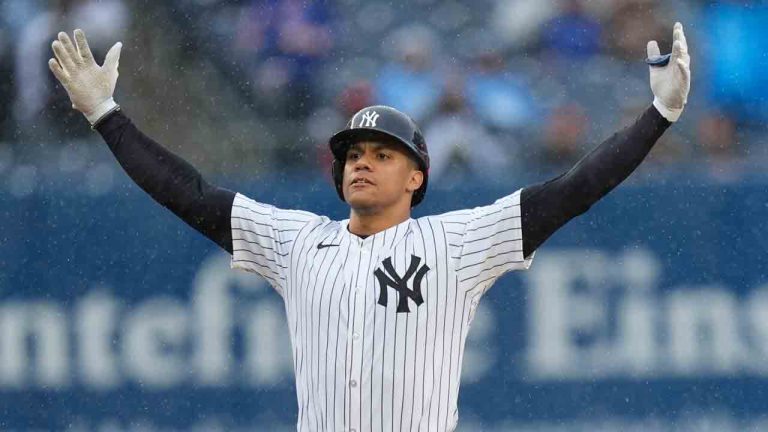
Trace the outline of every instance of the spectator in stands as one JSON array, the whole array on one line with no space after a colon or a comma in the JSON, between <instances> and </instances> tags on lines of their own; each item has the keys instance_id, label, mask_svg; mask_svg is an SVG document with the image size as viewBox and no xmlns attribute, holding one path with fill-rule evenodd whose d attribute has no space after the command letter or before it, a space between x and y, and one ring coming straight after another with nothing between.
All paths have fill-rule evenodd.
<instances>
[{"instance_id":1,"label":"spectator in stands","mask_svg":"<svg viewBox=\"0 0 768 432\"><path fill-rule=\"evenodd\" d=\"M698 143L704 151L704 155L709 159L719 161L727 161L735 158L737 154L736 126L733 120L729 116L719 113L711 112L704 115L699 121L697 127Z\"/></svg>"},{"instance_id":2,"label":"spectator in stands","mask_svg":"<svg viewBox=\"0 0 768 432\"><path fill-rule=\"evenodd\" d=\"M738 143L737 127L733 119L726 114L715 112L708 112L699 119L696 129L696 142L701 150L700 155L704 160L704 165L712 177L721 180L732 180L740 178L742 172L741 168L742 156Z\"/></svg>"},{"instance_id":3,"label":"spectator in stands","mask_svg":"<svg viewBox=\"0 0 768 432\"><path fill-rule=\"evenodd\" d=\"M315 90L319 70L328 57L334 45L333 32L333 11L330 3L322 0L253 0L244 12L238 29L237 48L247 58L252 61L252 73L255 77L260 92L270 99L272 112L297 117L304 117L315 105Z\"/></svg>"},{"instance_id":4,"label":"spectator in stands","mask_svg":"<svg viewBox=\"0 0 768 432\"><path fill-rule=\"evenodd\" d=\"M450 185L452 180L465 178L472 175L492 182L494 178L503 178L503 173L509 165L516 147L510 139L505 140L504 145L484 127L482 123L475 117L467 105L461 87L456 83L447 87L440 101L439 109L434 119L425 127L425 136L430 152L430 179L438 180L434 184Z\"/></svg>"},{"instance_id":5,"label":"spectator in stands","mask_svg":"<svg viewBox=\"0 0 768 432\"><path fill-rule=\"evenodd\" d=\"M549 22L545 24L541 33L541 47L550 54L572 60L588 59L600 53L601 47L602 24L588 14L583 7L583 0L566 0L561 3L559 14L552 18Z\"/></svg>"},{"instance_id":6,"label":"spectator in stands","mask_svg":"<svg viewBox=\"0 0 768 432\"><path fill-rule=\"evenodd\" d=\"M672 47L665 30L670 24L664 20L659 3L655 0L626 0L616 6L609 20L605 40L612 54L620 59L634 62L645 57L646 51L647 40L657 40L660 46Z\"/></svg>"},{"instance_id":7,"label":"spectator in stands","mask_svg":"<svg viewBox=\"0 0 768 432\"><path fill-rule=\"evenodd\" d=\"M583 153L583 149L586 143L590 122L586 115L583 107L574 101L555 107L548 117L541 139L541 143L537 148L537 157L535 158L544 175L562 171L573 165Z\"/></svg>"},{"instance_id":8,"label":"spectator in stands","mask_svg":"<svg viewBox=\"0 0 768 432\"><path fill-rule=\"evenodd\" d=\"M376 102L394 107L407 113L417 121L423 121L437 108L442 88L441 79L434 66L433 57L437 49L437 39L432 30L422 26L409 26L395 31L385 42L385 51L389 54L390 60L381 70L375 83Z\"/></svg>"},{"instance_id":9,"label":"spectator in stands","mask_svg":"<svg viewBox=\"0 0 768 432\"><path fill-rule=\"evenodd\" d=\"M535 123L540 115L540 109L528 89L529 83L525 76L514 72L514 66L508 65L499 49L484 49L477 47L477 54L472 61L470 72L466 80L466 93L467 101L472 110L484 124L494 129L506 131L528 128Z\"/></svg>"},{"instance_id":10,"label":"spectator in stands","mask_svg":"<svg viewBox=\"0 0 768 432\"><path fill-rule=\"evenodd\" d=\"M495 33L505 46L513 50L522 50L526 47L536 42L540 35L540 31L545 23L555 16L558 0L497 0L490 18Z\"/></svg>"}]
</instances>

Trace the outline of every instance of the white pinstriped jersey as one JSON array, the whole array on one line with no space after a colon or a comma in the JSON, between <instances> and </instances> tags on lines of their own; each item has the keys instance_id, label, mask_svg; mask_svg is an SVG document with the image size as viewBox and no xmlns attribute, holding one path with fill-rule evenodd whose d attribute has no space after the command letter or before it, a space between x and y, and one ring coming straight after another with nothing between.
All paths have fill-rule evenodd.
<instances>
[{"instance_id":1,"label":"white pinstriped jersey","mask_svg":"<svg viewBox=\"0 0 768 432\"><path fill-rule=\"evenodd\" d=\"M454 431L458 420L458 391L465 340L479 300L499 276L508 271L528 268L532 258L523 259L520 209L520 190L487 206L409 220L363 239L348 232L348 220L336 221L304 211L283 210L237 195L232 208L233 267L257 273L266 278L284 299L290 331L297 387L298 431Z\"/></svg>"}]
</instances>

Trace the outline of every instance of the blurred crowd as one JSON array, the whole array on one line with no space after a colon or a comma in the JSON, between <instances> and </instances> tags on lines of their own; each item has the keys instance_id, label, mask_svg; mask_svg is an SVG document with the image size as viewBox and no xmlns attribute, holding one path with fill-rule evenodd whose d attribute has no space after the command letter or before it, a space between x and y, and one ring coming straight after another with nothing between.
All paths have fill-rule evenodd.
<instances>
[{"instance_id":1,"label":"blurred crowd","mask_svg":"<svg viewBox=\"0 0 768 432\"><path fill-rule=\"evenodd\" d=\"M405 2L373 0L180 0L161 2L138 0L0 0L0 94L6 103L0 105L0 171L9 158L39 160L41 155L71 150L73 140L94 138L85 121L69 108L66 95L47 70L50 42L59 29L84 28L99 60L115 40L125 41L117 97L136 122L160 141L213 172L244 174L289 171L328 171L327 138L357 110L370 104L389 104L411 115L424 130L432 159L431 184L447 186L467 178L504 179L512 172L539 178L566 170L592 147L637 116L652 100L644 58L647 40L657 39L663 51L669 51L673 22L683 21L691 50L693 81L687 112L656 146L646 169L697 172L728 182L758 168L766 157L767 85L763 65L768 62L768 3L760 1L558 0L418 0Z\"/></svg>"}]
</instances>

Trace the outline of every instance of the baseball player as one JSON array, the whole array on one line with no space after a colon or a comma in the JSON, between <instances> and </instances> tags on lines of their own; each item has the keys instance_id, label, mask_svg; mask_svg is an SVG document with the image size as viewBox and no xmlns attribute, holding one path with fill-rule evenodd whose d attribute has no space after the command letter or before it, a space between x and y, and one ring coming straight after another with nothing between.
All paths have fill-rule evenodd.
<instances>
[{"instance_id":1,"label":"baseball player","mask_svg":"<svg viewBox=\"0 0 768 432\"><path fill-rule=\"evenodd\" d=\"M306 211L282 209L209 184L193 167L140 132L113 100L121 43L117 43L109 51L102 67L95 62L82 31L74 30L74 42L63 32L52 45L55 56L48 65L70 96L73 107L81 112L102 136L124 170L151 197L232 255L231 267L263 275L284 300L290 332L297 391L299 431L452 431L458 422L457 401L465 340L481 297L501 275L509 271L529 268L536 249L557 229L584 212L632 173L670 124L678 119L685 105L690 86L689 56L682 25L674 25L672 53L662 57L655 40L647 45L653 101L632 125L608 138L565 173L549 181L519 190L489 205L415 219L410 218L411 209L424 200L429 172L428 148L417 125L407 115L387 106L369 106L354 115L343 130L330 137L333 177L339 197L350 206L350 218L338 222Z\"/></svg>"}]
</instances>

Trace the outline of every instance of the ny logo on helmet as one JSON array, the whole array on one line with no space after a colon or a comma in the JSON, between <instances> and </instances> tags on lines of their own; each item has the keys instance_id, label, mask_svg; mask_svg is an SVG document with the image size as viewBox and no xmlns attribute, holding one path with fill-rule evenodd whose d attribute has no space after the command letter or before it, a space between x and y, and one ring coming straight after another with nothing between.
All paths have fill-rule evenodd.
<instances>
[{"instance_id":1,"label":"ny logo on helmet","mask_svg":"<svg viewBox=\"0 0 768 432\"><path fill-rule=\"evenodd\" d=\"M424 302L421 290L421 285L423 278L430 269L425 263L420 267L421 258L411 254L411 263L403 276L398 275L391 261L391 257L386 258L382 263L385 271L377 268L374 273L379 283L380 289L380 293L378 301L379 305L386 307L388 303L388 287L393 288L399 294L397 313L406 313L410 312L408 301L409 297L418 307ZM409 289L407 283L413 276L413 289Z\"/></svg>"},{"instance_id":2,"label":"ny logo on helmet","mask_svg":"<svg viewBox=\"0 0 768 432\"><path fill-rule=\"evenodd\" d=\"M376 123L378 118L379 118L379 114L375 111L366 111L363 115L359 124L358 127L376 127Z\"/></svg>"}]
</instances>

